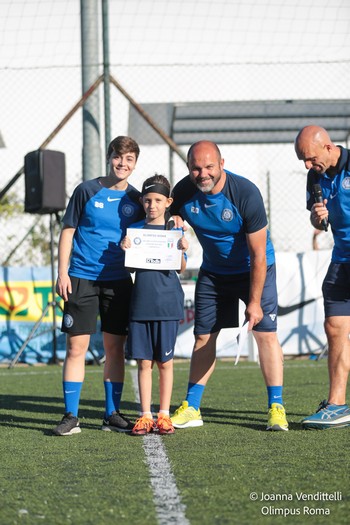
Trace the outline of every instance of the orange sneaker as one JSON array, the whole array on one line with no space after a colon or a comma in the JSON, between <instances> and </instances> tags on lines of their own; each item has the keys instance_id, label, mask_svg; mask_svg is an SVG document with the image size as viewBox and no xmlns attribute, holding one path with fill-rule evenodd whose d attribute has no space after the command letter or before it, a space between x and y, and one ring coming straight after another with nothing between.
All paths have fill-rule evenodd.
<instances>
[{"instance_id":1,"label":"orange sneaker","mask_svg":"<svg viewBox=\"0 0 350 525\"><path fill-rule=\"evenodd\" d=\"M154 421L152 418L145 416L141 416L141 417L137 419L133 428L131 432L132 435L144 435L151 432L155 429L156 426Z\"/></svg>"},{"instance_id":2,"label":"orange sneaker","mask_svg":"<svg viewBox=\"0 0 350 525\"><path fill-rule=\"evenodd\" d=\"M158 428L159 434L164 435L174 434L175 430L170 418L170 416L165 414L158 414L158 418L157 420L156 427Z\"/></svg>"}]
</instances>

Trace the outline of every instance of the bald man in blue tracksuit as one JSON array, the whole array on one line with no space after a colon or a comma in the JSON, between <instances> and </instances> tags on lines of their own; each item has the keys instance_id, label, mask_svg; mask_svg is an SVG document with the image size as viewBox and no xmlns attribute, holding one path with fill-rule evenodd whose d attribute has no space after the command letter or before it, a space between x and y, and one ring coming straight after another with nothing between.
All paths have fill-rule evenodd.
<instances>
[{"instance_id":1,"label":"bald man in blue tracksuit","mask_svg":"<svg viewBox=\"0 0 350 525\"><path fill-rule=\"evenodd\" d=\"M217 145L208 141L200 141L190 147L187 158L189 174L174 187L173 194L174 201L170 211L175 216L179 216L191 225L203 249L203 259L197 281L195 295L195 322L194 326L195 342L191 360L191 368L186 399L171 418L175 428L187 428L204 425L199 408L205 387L215 367L216 341L221 329L238 326L238 299L244 300L246 306L245 315L249 330L252 330L258 346L261 367L268 393L268 430L288 430L282 395L283 383L283 353L277 337L277 297L274 249L269 236L266 213L261 195L257 187L245 178L234 174L224 169L224 160Z\"/></svg>"},{"instance_id":2,"label":"bald man in blue tracksuit","mask_svg":"<svg viewBox=\"0 0 350 525\"><path fill-rule=\"evenodd\" d=\"M303 428L320 430L350 426L350 408L346 403L346 392L350 366L350 343L349 339L350 327L350 150L334 144L325 129L318 126L311 125L305 127L298 133L295 143L296 154L308 170L307 183L307 209L311 212L310 219L314 228L321 230L329 223L333 235L334 243L331 261L322 287L325 315L325 329L328 343L329 397L321 402L316 412L302 421ZM319 185L321 190L321 202L315 202L315 185Z\"/></svg>"}]
</instances>

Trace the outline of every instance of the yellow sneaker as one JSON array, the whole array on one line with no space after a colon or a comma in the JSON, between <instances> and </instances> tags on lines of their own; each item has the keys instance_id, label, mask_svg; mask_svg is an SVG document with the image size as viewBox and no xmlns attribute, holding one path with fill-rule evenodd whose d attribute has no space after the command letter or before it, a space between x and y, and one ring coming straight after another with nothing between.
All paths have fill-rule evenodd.
<instances>
[{"instance_id":1,"label":"yellow sneaker","mask_svg":"<svg viewBox=\"0 0 350 525\"><path fill-rule=\"evenodd\" d=\"M203 425L203 421L201 416L200 409L196 410L195 408L188 405L188 401L183 401L181 406L176 410L174 414L171 418L172 425L176 428L183 428L198 427Z\"/></svg>"},{"instance_id":2,"label":"yellow sneaker","mask_svg":"<svg viewBox=\"0 0 350 525\"><path fill-rule=\"evenodd\" d=\"M270 408L268 412L268 419L267 430L278 431L288 431L288 424L284 407L278 403L273 403Z\"/></svg>"}]
</instances>

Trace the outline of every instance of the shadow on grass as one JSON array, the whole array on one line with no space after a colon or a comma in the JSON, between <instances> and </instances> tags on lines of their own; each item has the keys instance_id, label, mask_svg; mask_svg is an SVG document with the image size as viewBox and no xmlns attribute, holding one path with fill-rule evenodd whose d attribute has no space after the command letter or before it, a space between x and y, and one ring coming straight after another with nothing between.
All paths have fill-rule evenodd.
<instances>
[{"instance_id":1,"label":"shadow on grass","mask_svg":"<svg viewBox=\"0 0 350 525\"><path fill-rule=\"evenodd\" d=\"M13 395L0 395L0 426L12 427L37 430L46 434L51 434L51 430L43 429L46 425L53 426L58 423L63 415L63 401L61 397L52 397ZM219 425L243 427L258 431L266 430L266 411L233 410L215 409L204 406L201 410L204 422ZM79 408L79 418L84 428L93 429L99 428L99 424L88 422L88 420L102 420L104 413L104 401L81 398ZM132 419L138 417L139 406L137 402L122 401L121 411L126 413ZM299 423L288 422L290 430L301 430ZM296 416L300 421L304 415L292 413L288 416ZM175 411L178 406L171 406L171 414Z\"/></svg>"},{"instance_id":2,"label":"shadow on grass","mask_svg":"<svg viewBox=\"0 0 350 525\"><path fill-rule=\"evenodd\" d=\"M229 410L204 407L201 408L201 412L204 422L218 425L243 427L258 431L266 431L267 415L267 411L247 410L243 409L239 410ZM299 422L292 422L288 421L289 426L289 430L301 430L301 426ZM287 418L292 416L300 420L306 415L298 413L287 413ZM172 407L173 411L179 407Z\"/></svg>"},{"instance_id":3,"label":"shadow on grass","mask_svg":"<svg viewBox=\"0 0 350 525\"><path fill-rule=\"evenodd\" d=\"M64 410L63 399L60 397L50 397L14 395L0 395L0 426L14 427L27 429L30 428L43 432L42 426L58 424L63 415ZM81 398L79 408L79 419L83 422L84 428L96 429L96 424L85 422L86 420L97 419L102 422L104 411L104 401L87 399ZM138 402L122 402L121 407L121 411L133 412L136 418L139 408ZM51 434L51 430L46 432L44 429L44 433ZM38 424L41 428L36 428Z\"/></svg>"}]
</instances>

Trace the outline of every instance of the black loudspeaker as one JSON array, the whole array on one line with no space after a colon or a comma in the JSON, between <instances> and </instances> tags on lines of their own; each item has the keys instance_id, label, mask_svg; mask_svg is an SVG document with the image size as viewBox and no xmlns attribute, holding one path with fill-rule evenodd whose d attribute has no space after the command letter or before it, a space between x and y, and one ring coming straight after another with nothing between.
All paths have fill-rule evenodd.
<instances>
[{"instance_id":1,"label":"black loudspeaker","mask_svg":"<svg viewBox=\"0 0 350 525\"><path fill-rule=\"evenodd\" d=\"M66 201L65 190L65 156L62 152L47 150L39 150L28 153L25 157L25 162L24 166L25 174L25 212L30 213L45 214L49 214L64 210Z\"/></svg>"}]
</instances>

